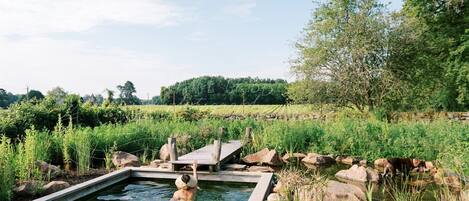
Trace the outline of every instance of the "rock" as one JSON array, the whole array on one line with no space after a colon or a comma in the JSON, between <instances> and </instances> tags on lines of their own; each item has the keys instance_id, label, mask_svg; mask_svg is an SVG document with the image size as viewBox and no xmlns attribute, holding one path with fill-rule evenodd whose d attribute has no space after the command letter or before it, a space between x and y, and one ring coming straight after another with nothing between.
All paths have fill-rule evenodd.
<instances>
[{"instance_id":1,"label":"rock","mask_svg":"<svg viewBox=\"0 0 469 201\"><path fill-rule=\"evenodd\" d=\"M113 156L112 161L115 167L136 167L140 166L140 162L138 157L134 155L130 154L126 152L120 151L116 151L118 152L113 153Z\"/></svg>"},{"instance_id":2,"label":"rock","mask_svg":"<svg viewBox=\"0 0 469 201\"><path fill-rule=\"evenodd\" d=\"M367 166L367 162L368 164L367 160L363 159L364 160L360 160L359 163L361 166Z\"/></svg>"},{"instance_id":3,"label":"rock","mask_svg":"<svg viewBox=\"0 0 469 201\"><path fill-rule=\"evenodd\" d=\"M358 164L361 160L361 158L348 156L346 157L342 156L338 156L336 159L336 162L342 163L348 165Z\"/></svg>"},{"instance_id":4,"label":"rock","mask_svg":"<svg viewBox=\"0 0 469 201\"><path fill-rule=\"evenodd\" d=\"M369 182L379 183L378 182L380 181L380 177L379 173L375 170L371 168L366 168L367 176Z\"/></svg>"},{"instance_id":5,"label":"rock","mask_svg":"<svg viewBox=\"0 0 469 201\"><path fill-rule=\"evenodd\" d=\"M367 181L373 182L377 182L379 181L379 177L378 173L373 170L369 168L368 169L362 166L354 165L349 169L347 170L342 170L336 173L335 176L339 179L351 181L356 182L369 182Z\"/></svg>"},{"instance_id":6,"label":"rock","mask_svg":"<svg viewBox=\"0 0 469 201\"><path fill-rule=\"evenodd\" d=\"M251 172L274 172L274 171L271 167L267 166L252 166L248 168L248 171Z\"/></svg>"},{"instance_id":7,"label":"rock","mask_svg":"<svg viewBox=\"0 0 469 201\"><path fill-rule=\"evenodd\" d=\"M308 153L308 155L304 158L302 160L303 164L304 163L315 165L326 165L331 164L335 162L335 158L334 160L331 156L317 154L315 153Z\"/></svg>"},{"instance_id":8,"label":"rock","mask_svg":"<svg viewBox=\"0 0 469 201\"><path fill-rule=\"evenodd\" d=\"M466 190L462 192L461 193L461 201L469 201L469 189Z\"/></svg>"},{"instance_id":9,"label":"rock","mask_svg":"<svg viewBox=\"0 0 469 201\"><path fill-rule=\"evenodd\" d=\"M238 171L245 170L247 166L242 164L225 164L224 166L223 164L223 169L225 169L227 171Z\"/></svg>"},{"instance_id":10,"label":"rock","mask_svg":"<svg viewBox=\"0 0 469 201\"><path fill-rule=\"evenodd\" d=\"M334 201L365 201L366 199L365 193L358 187L351 184L347 184L339 182L333 180L329 180L331 181L328 181L327 186L325 192L325 199L323 200Z\"/></svg>"},{"instance_id":11,"label":"rock","mask_svg":"<svg viewBox=\"0 0 469 201\"><path fill-rule=\"evenodd\" d=\"M277 193L272 193L267 197L267 201L282 201L281 196Z\"/></svg>"},{"instance_id":12,"label":"rock","mask_svg":"<svg viewBox=\"0 0 469 201\"><path fill-rule=\"evenodd\" d=\"M62 181L53 181L43 186L44 193L46 194L50 194L61 190L66 188L70 187L70 184L68 182Z\"/></svg>"},{"instance_id":13,"label":"rock","mask_svg":"<svg viewBox=\"0 0 469 201\"><path fill-rule=\"evenodd\" d=\"M248 164L261 164L259 165L265 164L269 165L276 166L282 165L282 162L279 157L276 151L274 150L270 150L266 148L258 152L246 156L242 159L243 161L244 162Z\"/></svg>"},{"instance_id":14,"label":"rock","mask_svg":"<svg viewBox=\"0 0 469 201\"><path fill-rule=\"evenodd\" d=\"M452 188L461 189L462 184L461 180L463 179L462 176L456 173L443 169L438 169L434 176L434 180L436 184L440 185L444 185Z\"/></svg>"},{"instance_id":15,"label":"rock","mask_svg":"<svg viewBox=\"0 0 469 201\"><path fill-rule=\"evenodd\" d=\"M283 183L280 181L279 180L273 189L273 192L281 194L283 192L284 188Z\"/></svg>"},{"instance_id":16,"label":"rock","mask_svg":"<svg viewBox=\"0 0 469 201\"><path fill-rule=\"evenodd\" d=\"M159 153L160 160L163 160L165 162L170 160L170 146L167 144L165 144L160 148Z\"/></svg>"},{"instance_id":17,"label":"rock","mask_svg":"<svg viewBox=\"0 0 469 201\"><path fill-rule=\"evenodd\" d=\"M17 195L22 196L31 196L36 194L42 190L41 182L37 181L28 181L15 188L14 191Z\"/></svg>"},{"instance_id":18,"label":"rock","mask_svg":"<svg viewBox=\"0 0 469 201\"><path fill-rule=\"evenodd\" d=\"M374 161L374 165L375 169L376 169L380 172L384 172L384 168L389 164L389 161L385 158L382 158L378 159Z\"/></svg>"},{"instance_id":19,"label":"rock","mask_svg":"<svg viewBox=\"0 0 469 201\"><path fill-rule=\"evenodd\" d=\"M41 172L44 175L49 176L52 178L54 178L63 175L63 171L58 167L54 165L48 164L47 162L38 160L35 164Z\"/></svg>"},{"instance_id":20,"label":"rock","mask_svg":"<svg viewBox=\"0 0 469 201\"><path fill-rule=\"evenodd\" d=\"M305 159L306 155L302 153L297 153L289 154L291 153L286 153L282 158L283 162L287 163L292 162L301 161L304 157Z\"/></svg>"}]
</instances>

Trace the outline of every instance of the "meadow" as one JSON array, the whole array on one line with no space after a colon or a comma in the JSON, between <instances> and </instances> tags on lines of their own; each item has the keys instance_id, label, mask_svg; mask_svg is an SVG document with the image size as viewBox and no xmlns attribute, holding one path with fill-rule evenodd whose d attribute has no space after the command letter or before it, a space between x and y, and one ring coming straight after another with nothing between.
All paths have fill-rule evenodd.
<instances>
[{"instance_id":1,"label":"meadow","mask_svg":"<svg viewBox=\"0 0 469 201\"><path fill-rule=\"evenodd\" d=\"M469 125L465 123L440 120L429 122L409 122L391 123L380 121L375 118L361 118L345 113L332 120L317 121L303 120L290 121L282 120L273 121L248 118L241 120L228 120L212 118L205 118L194 121L178 118L162 120L144 119L140 118L124 124L107 124L92 128L75 126L70 122L66 127L60 120L53 131L40 131L32 129L27 130L23 140L17 141L3 137L0 144L0 183L0 197L11 197L11 190L17 180L21 181L30 180L42 180L46 181L50 179L38 173L35 161L42 160L76 172L80 175L86 174L92 168L105 168L110 169L110 153L116 150L132 153L140 157L141 161L146 163L157 158L160 147L166 142L168 137L175 136L178 141L178 149L188 152L213 142L218 135L220 126L226 128L226 132L222 139L242 139L246 127L253 127L253 142L243 150L243 155L251 153L267 147L276 150L282 154L288 152L314 152L324 154L359 156L371 161L377 158L386 157L410 157L428 160L437 160L440 166L469 174Z\"/></svg>"}]
</instances>

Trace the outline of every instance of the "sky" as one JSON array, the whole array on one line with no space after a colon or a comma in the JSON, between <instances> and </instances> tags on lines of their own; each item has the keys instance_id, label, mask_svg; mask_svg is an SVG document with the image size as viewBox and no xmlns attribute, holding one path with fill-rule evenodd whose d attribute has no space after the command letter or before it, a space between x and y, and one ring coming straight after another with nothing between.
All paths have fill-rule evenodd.
<instances>
[{"instance_id":1,"label":"sky","mask_svg":"<svg viewBox=\"0 0 469 201\"><path fill-rule=\"evenodd\" d=\"M158 95L162 86L168 86L182 80L203 75L221 75L227 77L240 77L281 78L292 82L294 78L289 72L289 59L295 56L294 44L301 36L301 31L308 21L316 5L310 0L176 0L0 0L0 87L12 93L25 93L27 87L45 92L53 88L59 86L71 93L88 94L102 94L106 88L115 90L116 86L129 80L133 82L137 90L137 96L144 98ZM398 10L402 5L402 0L390 2L390 10Z\"/></svg>"}]
</instances>

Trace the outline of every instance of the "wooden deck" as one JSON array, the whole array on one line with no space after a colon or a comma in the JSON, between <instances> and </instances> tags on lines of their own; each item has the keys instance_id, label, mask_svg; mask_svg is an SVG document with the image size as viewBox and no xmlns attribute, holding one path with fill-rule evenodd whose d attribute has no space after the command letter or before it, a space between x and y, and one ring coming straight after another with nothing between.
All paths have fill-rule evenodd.
<instances>
[{"instance_id":1,"label":"wooden deck","mask_svg":"<svg viewBox=\"0 0 469 201\"><path fill-rule=\"evenodd\" d=\"M180 166L192 164L194 160L197 160L198 165L205 165L210 167L211 169L222 164L239 155L241 151L242 145L241 141L237 140L232 140L227 143L223 143L221 147L220 162L214 161L212 157L215 148L213 144L204 147L187 154L179 157L176 161L170 161L173 165L173 169L177 170Z\"/></svg>"}]
</instances>

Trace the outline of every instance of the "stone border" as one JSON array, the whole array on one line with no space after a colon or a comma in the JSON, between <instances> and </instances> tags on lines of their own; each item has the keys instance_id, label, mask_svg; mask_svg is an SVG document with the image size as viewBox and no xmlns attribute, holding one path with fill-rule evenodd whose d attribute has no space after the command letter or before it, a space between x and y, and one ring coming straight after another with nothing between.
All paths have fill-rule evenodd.
<instances>
[{"instance_id":1,"label":"stone border","mask_svg":"<svg viewBox=\"0 0 469 201\"><path fill-rule=\"evenodd\" d=\"M62 201L75 200L86 196L105 188L129 178L145 178L174 179L183 174L191 174L191 172L185 171L166 171L156 170L153 168L135 168L125 168L96 178L70 187L46 196L37 199L34 201ZM272 187L273 173L258 173L246 172L224 171L214 173L206 172L198 172L199 181L216 181L250 183L257 183L248 201L264 201L270 192Z\"/></svg>"}]
</instances>

